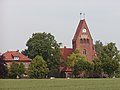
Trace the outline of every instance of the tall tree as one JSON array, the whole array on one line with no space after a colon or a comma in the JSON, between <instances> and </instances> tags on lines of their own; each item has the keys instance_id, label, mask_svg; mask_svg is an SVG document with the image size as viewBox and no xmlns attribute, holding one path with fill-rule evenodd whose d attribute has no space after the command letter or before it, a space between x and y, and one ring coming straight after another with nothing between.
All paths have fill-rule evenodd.
<instances>
[{"instance_id":1,"label":"tall tree","mask_svg":"<svg viewBox=\"0 0 120 90\"><path fill-rule=\"evenodd\" d=\"M110 77L114 76L115 72L119 67L119 63L120 59L119 55L119 51L115 45L115 43L111 43L113 42L109 43L103 47L103 51L104 51L102 54L101 61L102 59L102 66L103 70L107 75L108 73L108 77Z\"/></svg>"},{"instance_id":2,"label":"tall tree","mask_svg":"<svg viewBox=\"0 0 120 90\"><path fill-rule=\"evenodd\" d=\"M0 63L0 78L7 78L8 74L8 69L6 65L2 63Z\"/></svg>"},{"instance_id":3,"label":"tall tree","mask_svg":"<svg viewBox=\"0 0 120 90\"><path fill-rule=\"evenodd\" d=\"M101 57L101 55L103 52L103 43L99 40L100 41L96 41L95 44L95 48L97 56L97 57Z\"/></svg>"},{"instance_id":4,"label":"tall tree","mask_svg":"<svg viewBox=\"0 0 120 90\"><path fill-rule=\"evenodd\" d=\"M54 36L49 33L48 34L44 32L42 33L36 33L32 34L32 37L28 40L26 46L29 48L22 52L23 54L28 56L28 57L33 59L34 58L38 55L42 56L43 58L47 63L49 70L49 76L56 76L56 73L57 75L59 71L60 61L59 62L61 54L60 51L59 46L60 48L61 43L57 43L57 42L54 37Z\"/></svg>"},{"instance_id":5,"label":"tall tree","mask_svg":"<svg viewBox=\"0 0 120 90\"><path fill-rule=\"evenodd\" d=\"M115 43L113 43L111 42L106 45L103 45L102 42L99 41L96 41L96 43L95 43L96 52L97 52L98 60L96 61L96 60L95 61L93 60L94 62L93 62L95 67L94 67L95 69L93 70L98 71L98 70L95 70L95 69L100 69L101 68L101 70L99 70L99 71L101 71L102 74L104 72L104 74L107 74L108 75L108 77L111 77L115 75L115 73L118 69L119 68L120 54L119 54L119 51L116 46ZM97 66L98 68L96 68ZM100 73L100 72L99 73Z\"/></svg>"},{"instance_id":6,"label":"tall tree","mask_svg":"<svg viewBox=\"0 0 120 90\"><path fill-rule=\"evenodd\" d=\"M41 56L36 56L32 61L29 68L29 73L32 78L45 78L45 77L48 73L49 69L47 68L47 64L46 63Z\"/></svg>"}]
</instances>

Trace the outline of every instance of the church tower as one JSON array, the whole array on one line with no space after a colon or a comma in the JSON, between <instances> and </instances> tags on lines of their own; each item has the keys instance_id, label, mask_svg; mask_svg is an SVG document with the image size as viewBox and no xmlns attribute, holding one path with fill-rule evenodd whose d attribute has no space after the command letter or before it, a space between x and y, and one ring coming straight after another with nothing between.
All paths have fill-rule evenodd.
<instances>
[{"instance_id":1,"label":"church tower","mask_svg":"<svg viewBox=\"0 0 120 90\"><path fill-rule=\"evenodd\" d=\"M86 22L84 18L82 21L81 19L77 28L76 32L72 41L73 48L73 52L75 49L79 49L82 55L86 56L89 61L92 61L94 59L95 55L96 51L95 53L95 48L93 44L93 40L88 27Z\"/></svg>"},{"instance_id":2,"label":"church tower","mask_svg":"<svg viewBox=\"0 0 120 90\"><path fill-rule=\"evenodd\" d=\"M93 40L88 27L86 22L85 19L81 19L79 23L76 31L72 41L72 48L68 48L65 46L64 48L60 48L61 53L63 56L61 58L62 63L64 61L66 62L67 61L67 57L71 55L75 50L76 49L80 50L80 53L85 56L88 60L89 62L93 62L92 61L96 56L95 48L93 42ZM70 68L64 67L66 66L62 66L60 67L61 77L65 77L72 76L72 69Z\"/></svg>"}]
</instances>

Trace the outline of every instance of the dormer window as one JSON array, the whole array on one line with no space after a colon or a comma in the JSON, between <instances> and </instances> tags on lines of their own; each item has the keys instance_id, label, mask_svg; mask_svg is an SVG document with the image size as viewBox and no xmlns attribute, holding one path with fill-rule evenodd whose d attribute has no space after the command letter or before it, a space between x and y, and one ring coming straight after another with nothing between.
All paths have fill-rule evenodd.
<instances>
[{"instance_id":1,"label":"dormer window","mask_svg":"<svg viewBox=\"0 0 120 90\"><path fill-rule=\"evenodd\" d=\"M19 56L14 56L14 60L19 60Z\"/></svg>"}]
</instances>

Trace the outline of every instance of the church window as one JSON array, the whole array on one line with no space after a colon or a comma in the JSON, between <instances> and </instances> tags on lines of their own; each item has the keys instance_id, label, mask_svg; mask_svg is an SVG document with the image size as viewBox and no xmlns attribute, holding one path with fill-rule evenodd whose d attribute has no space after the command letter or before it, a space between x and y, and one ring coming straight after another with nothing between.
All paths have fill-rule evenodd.
<instances>
[{"instance_id":1,"label":"church window","mask_svg":"<svg viewBox=\"0 0 120 90\"><path fill-rule=\"evenodd\" d=\"M84 44L86 44L86 39L84 39Z\"/></svg>"},{"instance_id":2,"label":"church window","mask_svg":"<svg viewBox=\"0 0 120 90\"><path fill-rule=\"evenodd\" d=\"M87 44L89 44L89 39L87 39Z\"/></svg>"},{"instance_id":3,"label":"church window","mask_svg":"<svg viewBox=\"0 0 120 90\"><path fill-rule=\"evenodd\" d=\"M80 41L81 45L83 42L83 40L81 38Z\"/></svg>"},{"instance_id":4,"label":"church window","mask_svg":"<svg viewBox=\"0 0 120 90\"><path fill-rule=\"evenodd\" d=\"M85 48L83 51L84 56L85 55L87 54L87 50Z\"/></svg>"}]
</instances>

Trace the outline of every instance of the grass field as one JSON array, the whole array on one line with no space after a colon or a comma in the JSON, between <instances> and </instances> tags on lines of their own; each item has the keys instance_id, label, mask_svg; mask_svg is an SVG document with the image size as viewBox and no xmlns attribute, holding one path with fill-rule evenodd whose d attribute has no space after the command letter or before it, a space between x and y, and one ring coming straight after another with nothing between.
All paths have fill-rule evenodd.
<instances>
[{"instance_id":1,"label":"grass field","mask_svg":"<svg viewBox=\"0 0 120 90\"><path fill-rule=\"evenodd\" d=\"M16 79L0 79L0 90L120 90L120 79L68 79L70 80L66 79L56 79L52 80L48 79L18 79L20 80Z\"/></svg>"}]
</instances>

